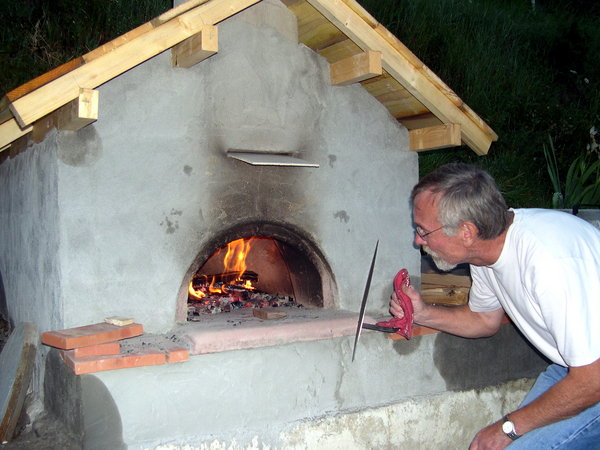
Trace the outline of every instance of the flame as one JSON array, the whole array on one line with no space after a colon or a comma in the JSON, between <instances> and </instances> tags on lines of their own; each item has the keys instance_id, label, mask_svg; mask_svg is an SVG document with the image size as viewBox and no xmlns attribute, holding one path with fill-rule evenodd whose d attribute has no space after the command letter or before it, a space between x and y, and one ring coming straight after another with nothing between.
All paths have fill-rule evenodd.
<instances>
[{"instance_id":1,"label":"flame","mask_svg":"<svg viewBox=\"0 0 600 450\"><path fill-rule=\"evenodd\" d=\"M189 286L188 287L188 291L189 295L197 299L200 299L206 297L206 294L200 290L195 290L193 287L193 282L190 282Z\"/></svg>"},{"instance_id":2,"label":"flame","mask_svg":"<svg viewBox=\"0 0 600 450\"><path fill-rule=\"evenodd\" d=\"M249 238L242 238L229 242L226 247L226 253L223 262L223 272L230 272L237 273L236 278L230 282L242 286L246 289L252 290L255 289L250 280L242 280L242 276L246 271L247 267L246 260L252 246L251 242L256 238L251 237ZM202 289L194 289L192 280L188 287L188 292L190 296L198 300L205 298L210 294L221 293L225 291L220 287L215 286L216 276L212 276L210 283L208 285L204 284ZM214 253L220 252L223 248Z\"/></svg>"},{"instance_id":3,"label":"flame","mask_svg":"<svg viewBox=\"0 0 600 450\"><path fill-rule=\"evenodd\" d=\"M216 278L217 277L213 276L210 283L208 287L208 291L211 293L221 293L223 292L222 289L214 286L216 279Z\"/></svg>"},{"instance_id":4,"label":"flame","mask_svg":"<svg viewBox=\"0 0 600 450\"><path fill-rule=\"evenodd\" d=\"M246 239L241 238L233 241L227 244L227 252L224 258L224 265L225 271L238 272L238 280L246 269L246 257L251 247L252 238Z\"/></svg>"},{"instance_id":5,"label":"flame","mask_svg":"<svg viewBox=\"0 0 600 450\"><path fill-rule=\"evenodd\" d=\"M246 239L243 238L232 241L227 244L227 252L224 258L224 270L228 272L237 272L236 282L242 281L242 276L246 270L247 267L246 260L252 246L253 237ZM254 289L250 280L246 280L242 286L248 289Z\"/></svg>"}]
</instances>

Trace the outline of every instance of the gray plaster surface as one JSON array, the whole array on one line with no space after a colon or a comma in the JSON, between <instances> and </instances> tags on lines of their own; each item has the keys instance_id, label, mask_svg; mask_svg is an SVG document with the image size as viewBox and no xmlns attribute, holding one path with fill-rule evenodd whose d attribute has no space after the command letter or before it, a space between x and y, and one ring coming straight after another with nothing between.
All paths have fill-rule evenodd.
<instances>
[{"instance_id":1,"label":"gray plaster surface","mask_svg":"<svg viewBox=\"0 0 600 450\"><path fill-rule=\"evenodd\" d=\"M8 161L7 169L19 171L32 186L35 160L49 159L47 166L38 165L43 176L36 183L38 204L27 201L26 219L35 227L19 240L22 249L31 242L40 245L50 259L43 269L36 251L23 260L29 283L4 263L7 297L18 297L17 282L35 297L41 281L52 278L55 284L44 293L47 311L40 325L42 331L95 323L113 315L134 317L149 332L166 332L174 325L177 308L190 276L200 263L197 256L214 235L244 223L268 221L299 232L320 255L332 281L326 288L329 304L341 309L357 310L368 267L368 257L377 239L382 241L372 286L371 309L386 313L393 275L403 266L415 275L419 270L419 254L412 244L412 230L408 194L418 175L417 155L408 151L408 133L361 86L331 87L327 61L297 42L294 34L281 28L297 30L293 15L280 3L271 1L250 9L219 25L219 53L190 69L171 68L168 51L100 86L100 120L78 132L60 131L18 157L28 167L11 168L16 161ZM227 157L228 148L287 152L320 164L320 169L254 167ZM41 209L53 230L41 226L37 209ZM13 317L31 313L15 310ZM40 281L32 276L44 272ZM44 182L53 187L46 192Z\"/></svg>"},{"instance_id":2,"label":"gray plaster surface","mask_svg":"<svg viewBox=\"0 0 600 450\"><path fill-rule=\"evenodd\" d=\"M285 448L280 434L292 429L304 421L349 414L401 403L415 398L424 399L450 392L459 392L499 385L507 380L536 376L546 363L535 355L512 326L506 325L497 336L484 341L461 339L462 352L449 350L458 346L449 335L431 335L414 338L410 341L390 341L383 333L365 333L361 339L361 349L355 361L351 362L353 337L348 337L194 356L182 363L103 372L88 375L96 381L89 388L101 389L102 397L97 393L90 394L90 398L101 398L101 407L90 401L86 406L96 412L108 408L106 417L119 416L118 427L112 434L121 435L127 448L153 448L160 445L180 445L208 443L215 439L226 442L236 440L240 446L250 445L255 435L272 448ZM490 397L487 407L498 408L503 398ZM475 405L471 411L476 416L479 406ZM469 403L465 402L462 407L468 409Z\"/></svg>"}]
</instances>

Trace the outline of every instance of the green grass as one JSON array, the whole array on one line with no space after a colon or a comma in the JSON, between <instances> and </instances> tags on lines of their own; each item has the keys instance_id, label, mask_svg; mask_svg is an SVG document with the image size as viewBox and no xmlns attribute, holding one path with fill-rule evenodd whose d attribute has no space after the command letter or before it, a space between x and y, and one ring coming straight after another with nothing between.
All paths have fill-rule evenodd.
<instances>
[{"instance_id":1,"label":"green grass","mask_svg":"<svg viewBox=\"0 0 600 450\"><path fill-rule=\"evenodd\" d=\"M172 0L18 0L0 0L0 84L0 94L4 94L26 82L105 43L150 20L172 7Z\"/></svg>"},{"instance_id":2,"label":"green grass","mask_svg":"<svg viewBox=\"0 0 600 450\"><path fill-rule=\"evenodd\" d=\"M466 148L420 153L421 175L450 160L476 163L493 174L511 206L551 206L553 189L547 171L542 147L550 134L556 145L559 171L565 174L572 161L584 150L589 142L589 130L594 125L599 125L600 65L598 61L600 46L599 7L593 2L537 2L534 10L529 1L467 0L364 0L360 3L379 21L391 31L438 75L498 133L499 141L493 144L488 156L478 157Z\"/></svg>"}]
</instances>

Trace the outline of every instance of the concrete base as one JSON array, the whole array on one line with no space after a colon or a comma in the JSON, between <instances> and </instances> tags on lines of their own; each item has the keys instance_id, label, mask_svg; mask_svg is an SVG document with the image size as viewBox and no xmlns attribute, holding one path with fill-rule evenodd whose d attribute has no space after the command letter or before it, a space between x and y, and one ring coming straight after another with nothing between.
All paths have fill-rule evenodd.
<instances>
[{"instance_id":1,"label":"concrete base","mask_svg":"<svg viewBox=\"0 0 600 450\"><path fill-rule=\"evenodd\" d=\"M419 336L410 340L392 341L382 333L364 333L356 360L351 362L353 336L192 356L186 362L109 371L77 376L69 372L58 358L47 358L55 364L46 370L58 375L46 390L47 401L54 396L53 413L71 425L71 434L81 436L86 449L126 449L315 448L465 448L476 431L516 407L530 385L515 380L535 377L547 365L524 341L509 323L495 337L473 340L463 339L445 334Z\"/></svg>"},{"instance_id":2,"label":"concrete base","mask_svg":"<svg viewBox=\"0 0 600 450\"><path fill-rule=\"evenodd\" d=\"M533 379L520 379L480 390L446 393L426 398L415 399L392 405L303 423L282 434L283 448L290 449L369 449L398 448L423 450L454 449L467 448L475 434L482 428L495 421L508 411L516 409L533 383ZM210 448L236 448L232 442L228 444L212 442ZM255 439L250 448L262 448ZM158 446L166 450L170 446Z\"/></svg>"},{"instance_id":3,"label":"concrete base","mask_svg":"<svg viewBox=\"0 0 600 450\"><path fill-rule=\"evenodd\" d=\"M155 446L110 447L115 448L138 448L162 450L243 450L284 449L288 450L333 449L377 449L396 448L428 450L468 448L473 437L480 429L497 420L508 411L516 409L533 383L534 379L519 379L483 389L458 392L449 392L425 398L419 398L377 408L371 408L356 412L300 421L280 432L276 439L268 435L255 435L249 440L244 438L195 440L159 444ZM86 442L85 448L104 448L101 443Z\"/></svg>"}]
</instances>

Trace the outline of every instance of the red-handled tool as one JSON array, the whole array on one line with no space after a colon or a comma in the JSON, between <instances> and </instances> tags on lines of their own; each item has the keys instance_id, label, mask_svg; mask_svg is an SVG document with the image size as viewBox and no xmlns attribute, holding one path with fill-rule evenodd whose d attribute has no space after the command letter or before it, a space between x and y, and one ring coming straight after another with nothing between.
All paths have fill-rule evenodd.
<instances>
[{"instance_id":1,"label":"red-handled tool","mask_svg":"<svg viewBox=\"0 0 600 450\"><path fill-rule=\"evenodd\" d=\"M412 302L402 289L403 286L410 286L410 278L407 269L401 269L395 277L393 284L396 295L404 312L404 316L401 318L393 318L388 321L377 322L375 326L390 329L398 329L394 331L409 340L412 336L413 316L414 312Z\"/></svg>"},{"instance_id":2,"label":"red-handled tool","mask_svg":"<svg viewBox=\"0 0 600 450\"><path fill-rule=\"evenodd\" d=\"M389 321L379 322L375 324L364 323L365 310L378 247L378 241L376 245L367 279L360 310L352 357L352 361L354 361L357 345L363 328L388 333L397 333L409 340L412 336L413 314L412 300L402 291L402 286L410 286L410 279L407 269L400 270L394 279L393 285L397 296L404 311L403 319L393 318Z\"/></svg>"}]
</instances>

